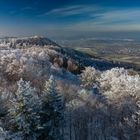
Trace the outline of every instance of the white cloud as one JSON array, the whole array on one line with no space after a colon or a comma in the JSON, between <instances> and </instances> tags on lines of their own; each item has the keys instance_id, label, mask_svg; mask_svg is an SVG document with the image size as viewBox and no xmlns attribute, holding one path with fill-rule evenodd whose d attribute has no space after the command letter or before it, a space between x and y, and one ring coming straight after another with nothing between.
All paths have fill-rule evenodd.
<instances>
[{"instance_id":1,"label":"white cloud","mask_svg":"<svg viewBox=\"0 0 140 140\"><path fill-rule=\"evenodd\" d=\"M43 14L43 16L48 16L61 17L66 18L70 16L75 16L76 14L76 22L73 18L73 21L69 23L71 24L65 23L65 20L61 21L58 21L58 23L61 22L64 27L63 26L64 29L77 30L82 30L89 31L93 30L100 31L104 31L108 30L110 31L115 30L113 31L126 30L140 30L140 9L133 8L121 9L115 9L108 7L102 7L95 5L73 5L75 6L70 6L54 9L50 11ZM55 25L57 29L58 24L57 26L54 22L54 27ZM84 19L83 17L89 17ZM80 17L83 16L82 18ZM78 19L79 17L79 21Z\"/></svg>"},{"instance_id":2,"label":"white cloud","mask_svg":"<svg viewBox=\"0 0 140 140\"><path fill-rule=\"evenodd\" d=\"M84 14L91 14L92 12L100 10L100 7L92 5L93 6L85 5L76 5L72 6L69 6L61 8L54 9L50 11L43 14L41 15L48 16L52 15L55 16L53 15L58 16L65 16L63 17L68 16L78 15L81 14L79 15Z\"/></svg>"},{"instance_id":3,"label":"white cloud","mask_svg":"<svg viewBox=\"0 0 140 140\"><path fill-rule=\"evenodd\" d=\"M135 22L133 21L138 22L140 21L139 19L140 17L140 10L138 9L128 9L126 10L113 10L101 13L98 13L96 16L98 16L97 21L103 21L103 23L119 22L124 22L122 21L126 22L124 21L129 22ZM93 18L95 15L93 13Z\"/></svg>"}]
</instances>

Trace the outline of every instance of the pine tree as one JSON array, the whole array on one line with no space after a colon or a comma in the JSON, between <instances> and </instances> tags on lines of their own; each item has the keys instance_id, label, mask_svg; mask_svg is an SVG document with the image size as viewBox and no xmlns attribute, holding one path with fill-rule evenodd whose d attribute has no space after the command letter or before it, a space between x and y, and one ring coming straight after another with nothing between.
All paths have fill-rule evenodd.
<instances>
[{"instance_id":1,"label":"pine tree","mask_svg":"<svg viewBox=\"0 0 140 140\"><path fill-rule=\"evenodd\" d=\"M38 108L37 103L38 97L34 89L31 87L30 82L26 82L21 79L18 83L18 88L16 94L15 92L15 97L12 101L11 99L12 105L12 106L10 110L9 109L9 113L11 117L11 123L13 124L11 130L14 132L21 133L21 136L23 140L30 140L30 139L34 140L36 136L34 135L36 135L35 131L37 130L39 117L37 113L38 113Z\"/></svg>"},{"instance_id":2,"label":"pine tree","mask_svg":"<svg viewBox=\"0 0 140 140\"><path fill-rule=\"evenodd\" d=\"M63 138L62 132L63 120L63 111L64 107L63 102L61 95L58 94L56 90L56 84L54 79L52 75L49 80L49 81L46 82L45 87L43 94L42 101L41 119L41 121L42 131L41 129L42 134L40 138L40 139L45 140L62 140Z\"/></svg>"}]
</instances>

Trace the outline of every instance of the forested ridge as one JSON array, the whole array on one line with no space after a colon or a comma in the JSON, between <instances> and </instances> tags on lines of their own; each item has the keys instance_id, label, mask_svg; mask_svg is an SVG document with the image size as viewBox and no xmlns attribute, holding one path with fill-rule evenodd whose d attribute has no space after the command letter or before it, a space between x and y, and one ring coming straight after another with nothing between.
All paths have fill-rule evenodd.
<instances>
[{"instance_id":1,"label":"forested ridge","mask_svg":"<svg viewBox=\"0 0 140 140\"><path fill-rule=\"evenodd\" d=\"M86 55L80 53L69 49L63 48L50 40L42 37L33 37L29 38L25 38L19 39L15 38L1 39L0 44L0 139L5 140L139 140L140 138L140 77L136 71L114 67L110 64L106 62L102 62L91 59Z\"/></svg>"}]
</instances>

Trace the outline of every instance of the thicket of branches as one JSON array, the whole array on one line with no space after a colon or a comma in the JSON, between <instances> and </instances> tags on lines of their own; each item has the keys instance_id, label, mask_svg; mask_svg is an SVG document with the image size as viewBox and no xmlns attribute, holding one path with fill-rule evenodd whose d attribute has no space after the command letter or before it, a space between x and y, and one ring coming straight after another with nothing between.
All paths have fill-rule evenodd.
<instances>
[{"instance_id":1,"label":"thicket of branches","mask_svg":"<svg viewBox=\"0 0 140 140\"><path fill-rule=\"evenodd\" d=\"M133 75L128 71L122 68L121 69L117 68L102 72L98 71L91 67L87 67L80 77L81 79L81 86L67 85L60 82L56 83L52 75L45 85L44 83L44 88L40 94L38 94L37 89L33 88L30 82L26 82L21 79L17 84L17 88L15 92L9 94L1 91L1 106L0 110L1 126L1 136L2 136L8 139L45 139L54 140L58 139L71 140L104 140L121 139L125 140L138 139L140 138L140 119L140 79L139 75Z\"/></svg>"},{"instance_id":2,"label":"thicket of branches","mask_svg":"<svg viewBox=\"0 0 140 140\"><path fill-rule=\"evenodd\" d=\"M114 68L110 70L102 71L102 72L92 67L88 67L79 75L75 75L66 70L73 70L77 69L77 65L70 60L65 61L65 58L51 46L48 50L49 46L41 48L33 46L27 49L22 48L3 50L0 53L0 138L4 140L139 140L140 138L140 76L135 72L121 68Z\"/></svg>"}]
</instances>

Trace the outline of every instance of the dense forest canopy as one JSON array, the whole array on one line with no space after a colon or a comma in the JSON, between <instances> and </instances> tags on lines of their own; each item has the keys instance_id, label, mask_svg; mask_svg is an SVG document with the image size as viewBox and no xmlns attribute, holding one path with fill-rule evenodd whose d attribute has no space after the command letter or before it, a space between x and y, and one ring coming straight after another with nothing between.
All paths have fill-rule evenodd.
<instances>
[{"instance_id":1,"label":"dense forest canopy","mask_svg":"<svg viewBox=\"0 0 140 140\"><path fill-rule=\"evenodd\" d=\"M97 61L90 59L94 65L86 67L84 63L79 62L77 58L82 58L82 56L86 59L83 54L77 53L73 50L66 49L47 39L36 37L19 39L14 38L1 40L0 49L0 126L0 138L4 140L81 140L136 140L140 139L140 91L140 76L135 71L122 68L106 68L106 63L101 62L99 66ZM96 69L101 65L104 64L104 69Z\"/></svg>"}]
</instances>

